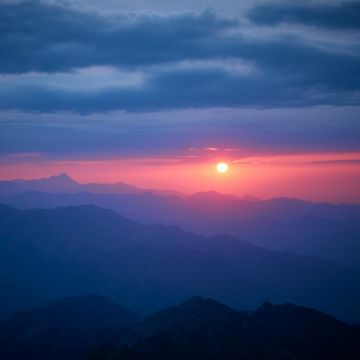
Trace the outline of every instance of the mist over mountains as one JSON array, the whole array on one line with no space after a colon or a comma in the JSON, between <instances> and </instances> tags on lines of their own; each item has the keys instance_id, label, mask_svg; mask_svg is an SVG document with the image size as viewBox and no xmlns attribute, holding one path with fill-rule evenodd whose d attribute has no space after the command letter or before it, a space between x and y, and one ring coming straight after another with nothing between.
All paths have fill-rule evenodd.
<instances>
[{"instance_id":1,"label":"mist over mountains","mask_svg":"<svg viewBox=\"0 0 360 360\"><path fill-rule=\"evenodd\" d=\"M5 316L16 310L44 301L66 296L91 293L99 293L112 297L137 313L147 313L180 301L194 294L215 298L237 308L254 308L263 301L292 302L316 308L351 322L357 322L360 318L360 274L353 270L324 259L268 250L226 235L207 238L184 231L175 226L153 225L143 225L125 218L112 211L91 206L68 207L45 210L18 210L4 206L0 206L1 285L9 290L1 295L1 317Z\"/></svg>"},{"instance_id":2,"label":"mist over mountains","mask_svg":"<svg viewBox=\"0 0 360 360\"><path fill-rule=\"evenodd\" d=\"M261 200L249 197L243 198L211 192L189 195L143 190L124 184L80 184L64 174L46 179L32 180L0 181L0 287L7 290L0 293L0 358L6 360L88 359L93 360L153 360L163 359L214 360L219 358L259 360L322 359L359 359L360 328L351 324L360 324L360 206L309 202L297 199L282 198Z\"/></svg>"},{"instance_id":3,"label":"mist over mountains","mask_svg":"<svg viewBox=\"0 0 360 360\"><path fill-rule=\"evenodd\" d=\"M18 179L12 180L4 180L0 181L0 197L4 197L14 195L26 191L35 191L55 193L59 192L74 193L83 191L97 193L110 193L133 194L143 193L150 190L142 189L124 182L120 182L111 184L89 183L83 184L76 181L68 175L62 172L61 174L39 179L29 180ZM181 193L179 192L167 190L155 190L151 190L154 193L167 195L172 194L181 195Z\"/></svg>"},{"instance_id":4,"label":"mist over mountains","mask_svg":"<svg viewBox=\"0 0 360 360\"><path fill-rule=\"evenodd\" d=\"M201 193L185 196L165 195L135 188L130 185L118 184L80 184L63 174L46 179L23 181L0 181L0 202L19 208L53 208L61 206L93 204L97 206L114 210L120 214L143 223L175 224L189 231L207 236L212 236L223 233L238 237L253 244L275 250L288 251L303 255L311 255L324 257L360 271L360 206L355 204L351 205L336 205L328 203L313 203L297 199L279 198L267 200L260 200L249 197L241 198L231 195L225 195L214 192ZM7 190L10 186L13 190L11 193Z\"/></svg>"}]
</instances>

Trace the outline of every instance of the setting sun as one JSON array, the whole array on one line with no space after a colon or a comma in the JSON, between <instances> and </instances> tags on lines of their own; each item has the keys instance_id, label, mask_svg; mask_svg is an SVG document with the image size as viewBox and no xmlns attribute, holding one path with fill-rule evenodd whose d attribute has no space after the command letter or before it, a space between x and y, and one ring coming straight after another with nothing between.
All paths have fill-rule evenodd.
<instances>
[{"instance_id":1,"label":"setting sun","mask_svg":"<svg viewBox=\"0 0 360 360\"><path fill-rule=\"evenodd\" d=\"M217 164L216 167L217 172L221 173L225 173L227 172L229 168L227 163L221 162Z\"/></svg>"}]
</instances>

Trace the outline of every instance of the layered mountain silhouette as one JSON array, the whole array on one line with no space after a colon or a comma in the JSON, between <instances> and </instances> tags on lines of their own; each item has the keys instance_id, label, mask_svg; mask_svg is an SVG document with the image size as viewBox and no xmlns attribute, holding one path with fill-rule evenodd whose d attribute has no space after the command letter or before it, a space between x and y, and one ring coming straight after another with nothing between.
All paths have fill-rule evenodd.
<instances>
[{"instance_id":1,"label":"layered mountain silhouette","mask_svg":"<svg viewBox=\"0 0 360 360\"><path fill-rule=\"evenodd\" d=\"M119 182L110 184L92 183L79 183L65 173L61 173L61 174L39 179L29 180L18 179L12 180L4 180L0 181L0 198L18 194L27 191L36 191L50 193L74 193L84 191L95 193L101 193L141 194L149 190L139 188L124 182ZM172 194L181 195L181 193L175 191L159 190L150 190L160 195L167 195Z\"/></svg>"},{"instance_id":2,"label":"layered mountain silhouette","mask_svg":"<svg viewBox=\"0 0 360 360\"><path fill-rule=\"evenodd\" d=\"M224 233L241 238L247 242L274 250L288 251L303 255L309 255L325 257L341 264L360 270L360 205L338 205L323 203L313 203L295 199L282 198L267 200L259 200L247 197L242 199L232 195L224 195L214 192L199 193L188 196L168 196L169 192L155 193L135 188L123 183L115 184L79 184L65 174L41 180L0 182L0 197L3 203L20 208L51 208L62 206L91 204L102 207L112 209L123 215L143 223L175 224L187 230L201 235L208 236ZM5 189L9 186L22 186L14 193Z\"/></svg>"},{"instance_id":3,"label":"layered mountain silhouette","mask_svg":"<svg viewBox=\"0 0 360 360\"><path fill-rule=\"evenodd\" d=\"M357 360L360 355L360 329L316 310L291 304L275 305L267 302L255 311L239 311L210 298L192 297L178 305L163 309L142 319L138 319L132 313L116 303L102 296L96 295L88 295L64 299L21 311L0 322L0 356L2 360L88 359L97 360L116 360L120 359L137 360L179 359L198 360L232 359L257 360L263 359L278 360L302 359L310 360L321 359L336 360L340 359Z\"/></svg>"},{"instance_id":4,"label":"layered mountain silhouette","mask_svg":"<svg viewBox=\"0 0 360 360\"><path fill-rule=\"evenodd\" d=\"M85 353L94 347L103 346L114 346L121 335L137 321L137 317L132 313L118 304L102 296L96 295L83 296L68 298L19 312L0 323L0 356L1 360L13 359L41 360L58 359L78 359Z\"/></svg>"},{"instance_id":5,"label":"layered mountain silhouette","mask_svg":"<svg viewBox=\"0 0 360 360\"><path fill-rule=\"evenodd\" d=\"M265 303L254 312L240 312L224 305L212 299L204 299L200 297L194 297L177 306L171 307L154 314L136 325L130 334L122 337L122 342L129 345L118 350L110 350L108 354L104 351L94 355L92 359L221 359L338 359L343 358L350 359L356 359L360 354L360 331L356 328L348 325L323 313L307 308L296 306L292 304L276 305Z\"/></svg>"},{"instance_id":6,"label":"layered mountain silhouette","mask_svg":"<svg viewBox=\"0 0 360 360\"><path fill-rule=\"evenodd\" d=\"M186 196L178 192L169 190L141 189L123 182L109 184L91 183L83 184L76 181L65 173L47 178L32 180L14 180L0 181L0 198L5 199L26 192L36 192L52 194L66 193L71 194L84 192L95 194L111 195L98 198L103 201L107 201L114 195L130 195L123 198L119 196L117 200L128 199L134 201L134 207L138 203L148 208L152 206L157 207L161 214L162 219L167 222L186 215L189 211L194 210L198 211L200 219L211 218L216 215L221 221L225 220L229 222L240 217L246 219L252 219L256 217L285 220L297 218L303 216L319 216L332 219L355 218L360 218L360 206L355 204L351 205L336 205L328 203L314 203L298 199L278 198L267 200L261 200L248 196L242 198L232 195L221 194L215 191L201 192ZM150 212L145 214L149 220L155 220L159 218L152 218ZM54 201L54 197L47 197L42 200ZM29 201L35 201L28 194L26 198ZM23 197L16 198L12 201L19 201ZM71 196L64 201L72 201ZM118 208L124 213L125 208ZM115 201L112 206L117 206ZM141 221L146 220L142 217Z\"/></svg>"},{"instance_id":7,"label":"layered mountain silhouette","mask_svg":"<svg viewBox=\"0 0 360 360\"><path fill-rule=\"evenodd\" d=\"M267 250L232 237L223 235L207 238L186 232L175 226L143 225L125 218L112 211L91 206L68 207L49 210L20 210L0 205L0 286L8 291L0 293L0 309L2 318L14 311L43 302L67 296L91 293L101 293L119 301L137 313L148 313L182 300L195 293L207 297L214 297L229 305L249 309L254 308L266 300L274 302L294 302L319 309L351 322L358 322L360 318L360 273L323 259Z\"/></svg>"}]
</instances>

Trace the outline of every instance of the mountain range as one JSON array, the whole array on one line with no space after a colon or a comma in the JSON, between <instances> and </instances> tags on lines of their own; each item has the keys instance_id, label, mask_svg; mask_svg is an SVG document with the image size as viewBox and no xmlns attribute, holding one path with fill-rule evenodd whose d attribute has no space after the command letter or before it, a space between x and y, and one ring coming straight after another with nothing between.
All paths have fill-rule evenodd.
<instances>
[{"instance_id":1,"label":"mountain range","mask_svg":"<svg viewBox=\"0 0 360 360\"><path fill-rule=\"evenodd\" d=\"M0 181L0 254L0 287L6 291L0 292L0 359L5 360L81 360L196 360L238 359L251 360L296 360L341 359L354 360L360 358L360 298L360 206L309 202L297 199L281 198L266 200L207 192L186 195L169 191L148 191L124 183L110 184L80 184L65 174L45 179Z\"/></svg>"},{"instance_id":2,"label":"mountain range","mask_svg":"<svg viewBox=\"0 0 360 360\"><path fill-rule=\"evenodd\" d=\"M316 310L291 304L274 305L267 302L254 311L239 311L210 298L194 296L177 305L166 308L142 318L138 318L120 305L102 296L96 295L87 295L58 300L19 312L0 322L0 356L2 360L46 360L50 359L127 360L156 360L160 359L189 360L213 360L221 358L232 360L238 359L251 360L267 359L272 360L316 360L320 359L335 360L341 359L356 360L360 357L360 329Z\"/></svg>"},{"instance_id":3,"label":"mountain range","mask_svg":"<svg viewBox=\"0 0 360 360\"><path fill-rule=\"evenodd\" d=\"M118 338L139 319L133 313L107 298L99 295L87 295L62 299L54 302L43 304L33 308L22 310L0 322L0 359L5 360L12 359L47 360L80 359L85 352L92 348L100 346L114 346Z\"/></svg>"},{"instance_id":4,"label":"mountain range","mask_svg":"<svg viewBox=\"0 0 360 360\"><path fill-rule=\"evenodd\" d=\"M62 297L92 293L102 294L120 302L138 314L145 314L178 302L194 294L216 298L229 305L239 308L253 309L266 300L273 302L293 302L321 310L352 323L360 321L360 273L322 258L303 256L261 248L227 235L204 237L184 231L177 226L143 225L119 215L113 211L92 206L65 207L47 210L43 209L20 210L0 205L0 287L8 290L0 295L0 316L4 317L17 310Z\"/></svg>"},{"instance_id":5,"label":"mountain range","mask_svg":"<svg viewBox=\"0 0 360 360\"><path fill-rule=\"evenodd\" d=\"M180 192L168 190L142 189L124 182L111 183L107 184L95 183L88 183L84 184L76 181L68 175L62 172L61 174L52 176L46 178L26 180L22 179L6 180L0 180L0 198L17 194L26 191L37 191L53 193L61 192L74 193L84 191L96 193L110 193L133 194L143 193L149 191L161 195L175 195L182 196Z\"/></svg>"},{"instance_id":6,"label":"mountain range","mask_svg":"<svg viewBox=\"0 0 360 360\"><path fill-rule=\"evenodd\" d=\"M360 206L355 204L351 205L337 205L325 203L314 203L296 199L280 198L265 200L260 200L248 197L244 198L212 192L178 196L151 192L120 184L80 184L63 173L62 175L40 180L0 182L0 199L2 203L22 209L33 208L53 208L61 206L93 204L97 206L114 210L119 213L142 223L176 224L186 230L205 236L213 236L219 234L226 234L238 237L250 243L273 250L287 251L303 255L323 257L360 271ZM18 189L14 192L5 190L10 187Z\"/></svg>"},{"instance_id":7,"label":"mountain range","mask_svg":"<svg viewBox=\"0 0 360 360\"><path fill-rule=\"evenodd\" d=\"M274 305L267 302L253 312L240 312L224 305L213 299L204 299L200 297L194 297L181 304L160 311L152 315L135 325L129 335L123 335L121 343L128 345L117 350L111 350L110 354L103 353L94 359L170 359L188 359L213 360L221 358L232 360L239 359L268 359L272 360L309 359L357 359L360 353L360 331L325 314L312 309L296 306L292 304Z\"/></svg>"}]
</instances>

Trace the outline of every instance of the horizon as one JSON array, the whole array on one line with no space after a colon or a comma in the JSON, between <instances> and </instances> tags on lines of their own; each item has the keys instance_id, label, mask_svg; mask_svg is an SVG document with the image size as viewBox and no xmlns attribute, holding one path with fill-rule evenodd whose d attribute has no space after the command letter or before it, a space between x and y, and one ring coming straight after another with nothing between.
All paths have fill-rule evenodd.
<instances>
[{"instance_id":1,"label":"horizon","mask_svg":"<svg viewBox=\"0 0 360 360\"><path fill-rule=\"evenodd\" d=\"M200 194L217 194L223 196L232 196L239 200L265 201L269 201L278 199L297 200L321 204L319 203L339 205L360 205L360 202L353 201L349 202L313 201L315 200L297 197L287 196L285 195L266 198L257 197L252 194L245 194L241 195L232 193L227 193L214 190L202 190L188 193L182 192L176 189L168 188L158 188L142 187L120 180L113 182L104 182L88 181L82 182L65 172L54 174L48 176L31 178L18 178L0 179L0 181L7 181L11 182L22 181L44 181L51 179L66 178L80 185L115 185L119 184L131 187L140 192L128 193L135 195L140 195L144 193L154 193L155 195L166 196L185 197L189 197ZM67 193L67 191L60 191L57 193ZM111 194L110 191L105 194ZM117 192L116 194L121 194L121 192Z\"/></svg>"},{"instance_id":2,"label":"horizon","mask_svg":"<svg viewBox=\"0 0 360 360\"><path fill-rule=\"evenodd\" d=\"M0 360L134 360L283 359L360 360L360 0L131 0L0 0L0 290L0 328Z\"/></svg>"},{"instance_id":3,"label":"horizon","mask_svg":"<svg viewBox=\"0 0 360 360\"><path fill-rule=\"evenodd\" d=\"M355 1L307 1L296 5L289 1L265 1L203 0L196 2L169 3L162 0L150 1L135 0L130 4L111 0L97 1L20 0L0 2L0 20L3 25L0 72L0 179L44 177L65 171L81 182L113 183L123 181L142 188L171 189L186 193L214 191L242 196L249 194L259 198L288 197L339 203L360 202L360 54L358 46L360 4ZM221 174L215 170L218 162L227 162L229 170Z\"/></svg>"}]
</instances>

